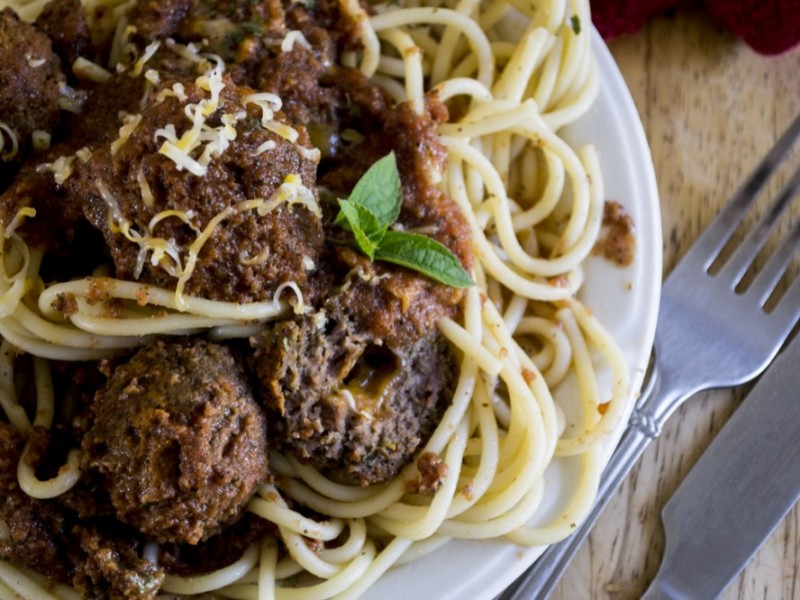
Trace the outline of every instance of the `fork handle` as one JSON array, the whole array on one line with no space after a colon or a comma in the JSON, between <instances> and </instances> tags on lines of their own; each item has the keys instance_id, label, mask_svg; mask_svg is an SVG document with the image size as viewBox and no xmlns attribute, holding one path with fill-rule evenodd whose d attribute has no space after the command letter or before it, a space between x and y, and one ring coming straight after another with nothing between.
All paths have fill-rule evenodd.
<instances>
[{"instance_id":1,"label":"fork handle","mask_svg":"<svg viewBox=\"0 0 800 600\"><path fill-rule=\"evenodd\" d=\"M678 389L654 373L655 381L651 393L642 396L633 412L628 426L601 476L595 503L581 525L566 539L549 547L534 564L534 565L495 600L546 600L551 594L570 562L611 498L646 448L660 433L663 425L674 410L692 392Z\"/></svg>"}]
</instances>

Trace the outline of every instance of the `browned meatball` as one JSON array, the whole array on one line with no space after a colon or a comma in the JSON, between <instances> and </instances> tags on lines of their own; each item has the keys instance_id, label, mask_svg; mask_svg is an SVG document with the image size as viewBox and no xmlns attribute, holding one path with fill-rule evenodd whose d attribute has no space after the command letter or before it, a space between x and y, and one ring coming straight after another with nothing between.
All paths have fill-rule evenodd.
<instances>
[{"instance_id":1,"label":"browned meatball","mask_svg":"<svg viewBox=\"0 0 800 600\"><path fill-rule=\"evenodd\" d=\"M5 8L0 13L0 121L13 132L19 146L14 153L9 132L2 132L4 144L0 157L0 183L9 183L11 175L9 171L27 152L31 145L31 134L38 129L53 135L60 119L61 86L65 81L59 58L53 51L49 38L29 23L20 20L11 8Z\"/></svg>"},{"instance_id":2,"label":"browned meatball","mask_svg":"<svg viewBox=\"0 0 800 600\"><path fill-rule=\"evenodd\" d=\"M412 343L397 347L375 343L373 338L342 314L328 313L324 325L318 317L305 317L283 322L253 339L255 369L260 378L263 397L270 411L270 427L283 449L340 481L365 485L385 481L395 477L427 440L451 400L456 376L456 362L452 350L436 329Z\"/></svg>"},{"instance_id":3,"label":"browned meatball","mask_svg":"<svg viewBox=\"0 0 800 600\"><path fill-rule=\"evenodd\" d=\"M243 370L226 347L198 340L155 343L138 351L131 360L117 367L95 400L95 421L83 441L84 468L98 470L105 480L117 517L156 541L197 544L239 518L255 489L267 476L267 447L265 417L255 401Z\"/></svg>"},{"instance_id":4,"label":"browned meatball","mask_svg":"<svg viewBox=\"0 0 800 600\"><path fill-rule=\"evenodd\" d=\"M72 162L74 171L65 184L71 196L83 202L87 219L102 232L120 278L140 281L175 290L184 272L191 274L185 282L184 293L210 299L243 303L270 300L281 283L296 282L307 301L314 296L314 277L323 243L322 225L316 202L316 162L303 128L292 129L297 135L295 142L272 130L291 128L278 111L266 127L262 123L263 109L253 99L254 89L236 87L225 75L216 108L206 110L198 144L187 157L180 141L196 124L186 115L212 96L200 79L168 80L165 73L163 85L150 92L148 104L138 113L127 117L129 137L120 136L91 148L91 158ZM167 155L166 144L172 144L175 154ZM200 170L199 162L205 152L207 161ZM261 209L252 202L265 201ZM120 119L116 128L127 127ZM182 86L176 97L174 86Z\"/></svg>"},{"instance_id":5,"label":"browned meatball","mask_svg":"<svg viewBox=\"0 0 800 600\"><path fill-rule=\"evenodd\" d=\"M80 0L51 0L44 7L36 20L36 26L51 38L55 51L62 57L65 68L70 68L75 60L80 57L90 57L92 50L91 36L88 25L86 11Z\"/></svg>"}]
</instances>

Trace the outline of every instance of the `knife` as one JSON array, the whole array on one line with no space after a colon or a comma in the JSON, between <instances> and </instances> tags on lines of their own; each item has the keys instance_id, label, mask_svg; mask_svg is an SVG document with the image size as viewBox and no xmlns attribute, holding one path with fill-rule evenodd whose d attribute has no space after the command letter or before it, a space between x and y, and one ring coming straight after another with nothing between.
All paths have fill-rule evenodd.
<instances>
[{"instance_id":1,"label":"knife","mask_svg":"<svg viewBox=\"0 0 800 600\"><path fill-rule=\"evenodd\" d=\"M731 581L745 566L768 536L800 498L800 334L784 350L761 378L717 436L664 507L661 515L666 537L664 556L658 573L641 600L711 600L719 596Z\"/></svg>"}]
</instances>

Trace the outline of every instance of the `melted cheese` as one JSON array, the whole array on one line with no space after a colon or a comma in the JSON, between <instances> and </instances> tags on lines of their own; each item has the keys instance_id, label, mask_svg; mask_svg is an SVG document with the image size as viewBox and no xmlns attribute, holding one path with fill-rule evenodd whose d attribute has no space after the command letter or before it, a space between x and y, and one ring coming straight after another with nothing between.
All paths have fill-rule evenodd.
<instances>
[{"instance_id":1,"label":"melted cheese","mask_svg":"<svg viewBox=\"0 0 800 600\"><path fill-rule=\"evenodd\" d=\"M18 137L14 131L4 122L0 121L0 129L3 133L0 133L0 159L7 161L12 160L17 155L19 147ZM6 139L7 135L11 148L7 151L5 151Z\"/></svg>"}]
</instances>

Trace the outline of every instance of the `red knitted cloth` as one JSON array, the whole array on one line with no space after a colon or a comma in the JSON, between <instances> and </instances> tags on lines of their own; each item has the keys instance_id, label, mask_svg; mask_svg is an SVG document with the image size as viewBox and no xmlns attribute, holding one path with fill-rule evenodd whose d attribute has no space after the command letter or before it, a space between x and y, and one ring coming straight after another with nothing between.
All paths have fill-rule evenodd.
<instances>
[{"instance_id":1,"label":"red knitted cloth","mask_svg":"<svg viewBox=\"0 0 800 600\"><path fill-rule=\"evenodd\" d=\"M779 54L800 44L800 0L704 0L708 13L717 21L743 40L757 52L767 55ZM664 13L667 9L686 3L686 0L591 0L593 22L603 37L609 39L623 34L637 31L649 18Z\"/></svg>"}]
</instances>

